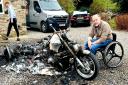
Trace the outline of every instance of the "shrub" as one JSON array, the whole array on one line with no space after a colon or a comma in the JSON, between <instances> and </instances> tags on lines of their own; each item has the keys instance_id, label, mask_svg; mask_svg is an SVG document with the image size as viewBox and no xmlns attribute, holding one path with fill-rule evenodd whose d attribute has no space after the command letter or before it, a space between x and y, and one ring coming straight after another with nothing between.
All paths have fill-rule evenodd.
<instances>
[{"instance_id":1,"label":"shrub","mask_svg":"<svg viewBox=\"0 0 128 85\"><path fill-rule=\"evenodd\" d=\"M115 17L113 17L113 18L108 21L108 22L113 30L115 30L117 26L116 24Z\"/></svg>"},{"instance_id":2,"label":"shrub","mask_svg":"<svg viewBox=\"0 0 128 85\"><path fill-rule=\"evenodd\" d=\"M118 9L117 3L113 3L112 0L94 0L90 7L90 13L94 14L107 11L110 10L116 12Z\"/></svg>"},{"instance_id":3,"label":"shrub","mask_svg":"<svg viewBox=\"0 0 128 85\"><path fill-rule=\"evenodd\" d=\"M103 12L98 14L100 15L100 16L102 20L107 21L112 17L107 13Z\"/></svg>"},{"instance_id":4,"label":"shrub","mask_svg":"<svg viewBox=\"0 0 128 85\"><path fill-rule=\"evenodd\" d=\"M119 12L128 13L128 0L113 0L113 1L118 3L119 8Z\"/></svg>"},{"instance_id":5,"label":"shrub","mask_svg":"<svg viewBox=\"0 0 128 85\"><path fill-rule=\"evenodd\" d=\"M124 13L126 14L121 14L117 16L116 16L115 20L116 20L117 27L116 28L120 30L127 30L128 32L128 13Z\"/></svg>"},{"instance_id":6,"label":"shrub","mask_svg":"<svg viewBox=\"0 0 128 85\"><path fill-rule=\"evenodd\" d=\"M88 8L89 8L91 4L93 1L94 0L73 0L77 10L80 10L82 6L83 9L83 7Z\"/></svg>"},{"instance_id":7,"label":"shrub","mask_svg":"<svg viewBox=\"0 0 128 85\"><path fill-rule=\"evenodd\" d=\"M99 14L101 17L101 19L108 22L112 29L116 29L117 25L116 27L115 17L111 18L113 14L108 12L107 13L103 12Z\"/></svg>"}]
</instances>

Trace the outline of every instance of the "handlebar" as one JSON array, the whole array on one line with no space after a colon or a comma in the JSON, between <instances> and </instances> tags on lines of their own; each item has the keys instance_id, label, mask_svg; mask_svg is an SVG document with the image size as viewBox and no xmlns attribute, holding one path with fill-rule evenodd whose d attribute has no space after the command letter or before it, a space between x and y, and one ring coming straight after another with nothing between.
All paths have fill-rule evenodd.
<instances>
[{"instance_id":1,"label":"handlebar","mask_svg":"<svg viewBox=\"0 0 128 85\"><path fill-rule=\"evenodd\" d=\"M63 33L63 32L67 33L67 32L71 30L69 29L61 30L60 28L60 31L58 31L54 28L52 24L50 24L51 27L54 31L54 33Z\"/></svg>"},{"instance_id":2,"label":"handlebar","mask_svg":"<svg viewBox=\"0 0 128 85\"><path fill-rule=\"evenodd\" d=\"M50 24L51 27L54 31L55 33L56 31L52 24Z\"/></svg>"}]
</instances>

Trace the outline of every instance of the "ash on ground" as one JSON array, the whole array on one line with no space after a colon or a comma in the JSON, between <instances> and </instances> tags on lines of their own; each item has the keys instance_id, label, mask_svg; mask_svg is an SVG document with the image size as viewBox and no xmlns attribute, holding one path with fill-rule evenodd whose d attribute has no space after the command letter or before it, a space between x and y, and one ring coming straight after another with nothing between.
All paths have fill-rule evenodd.
<instances>
[{"instance_id":1,"label":"ash on ground","mask_svg":"<svg viewBox=\"0 0 128 85\"><path fill-rule=\"evenodd\" d=\"M1 45L1 49L0 50L1 54L0 58L0 63L1 67L0 68L2 76L1 74L0 77L0 85L72 85L70 84L74 85L87 84L87 82L83 79L77 75L73 68L72 69L72 70L67 71L59 72L53 67L51 65L47 64L45 58L41 57L44 56L41 54L42 50L40 44L36 42L34 42L28 41L30 42L15 43L3 45ZM3 54L4 54L4 50L7 49L7 45L10 51L10 53L16 51L20 54L14 54L18 56L16 56L8 61L7 60ZM19 51L23 50L21 49L19 50L20 45L21 46L23 47L23 45L31 50L33 51L31 52L29 53L27 49L24 51L29 54L25 54L21 52L18 52ZM35 50L37 51L35 53L34 50ZM77 82L78 80L79 82L79 83ZM18 55L21 54L23 55ZM34 49L35 47L36 49ZM29 48L30 47L32 48ZM13 48L13 51L12 50ZM30 54L31 53L33 54Z\"/></svg>"}]
</instances>

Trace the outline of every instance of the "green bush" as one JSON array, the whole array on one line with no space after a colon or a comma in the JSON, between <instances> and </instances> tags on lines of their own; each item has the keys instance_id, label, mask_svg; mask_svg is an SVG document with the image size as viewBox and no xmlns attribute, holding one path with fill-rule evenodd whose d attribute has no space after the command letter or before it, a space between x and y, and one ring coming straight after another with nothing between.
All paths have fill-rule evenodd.
<instances>
[{"instance_id":1,"label":"green bush","mask_svg":"<svg viewBox=\"0 0 128 85\"><path fill-rule=\"evenodd\" d=\"M114 12L116 12L118 9L117 3L113 3L112 0L93 0L93 2L90 7L90 13L93 14L94 14L107 11L110 10Z\"/></svg>"},{"instance_id":2,"label":"green bush","mask_svg":"<svg viewBox=\"0 0 128 85\"><path fill-rule=\"evenodd\" d=\"M108 21L108 22L113 30L115 30L117 26L116 23L115 18L113 18Z\"/></svg>"}]
</instances>

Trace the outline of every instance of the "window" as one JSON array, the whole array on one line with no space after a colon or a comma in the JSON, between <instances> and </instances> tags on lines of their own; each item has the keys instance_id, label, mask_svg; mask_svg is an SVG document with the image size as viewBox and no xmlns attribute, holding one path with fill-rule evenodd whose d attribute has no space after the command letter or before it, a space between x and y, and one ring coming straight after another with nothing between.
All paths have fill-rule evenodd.
<instances>
[{"instance_id":1,"label":"window","mask_svg":"<svg viewBox=\"0 0 128 85\"><path fill-rule=\"evenodd\" d=\"M41 9L37 1L34 1L34 10L39 13L41 13Z\"/></svg>"},{"instance_id":2,"label":"window","mask_svg":"<svg viewBox=\"0 0 128 85\"><path fill-rule=\"evenodd\" d=\"M52 0L42 0L41 2L40 0L40 5L42 9L47 10L51 10L49 11L54 10L52 11L62 10L61 6L59 5L58 1Z\"/></svg>"},{"instance_id":3,"label":"window","mask_svg":"<svg viewBox=\"0 0 128 85\"><path fill-rule=\"evenodd\" d=\"M0 14L3 14L3 0L0 0Z\"/></svg>"}]
</instances>

